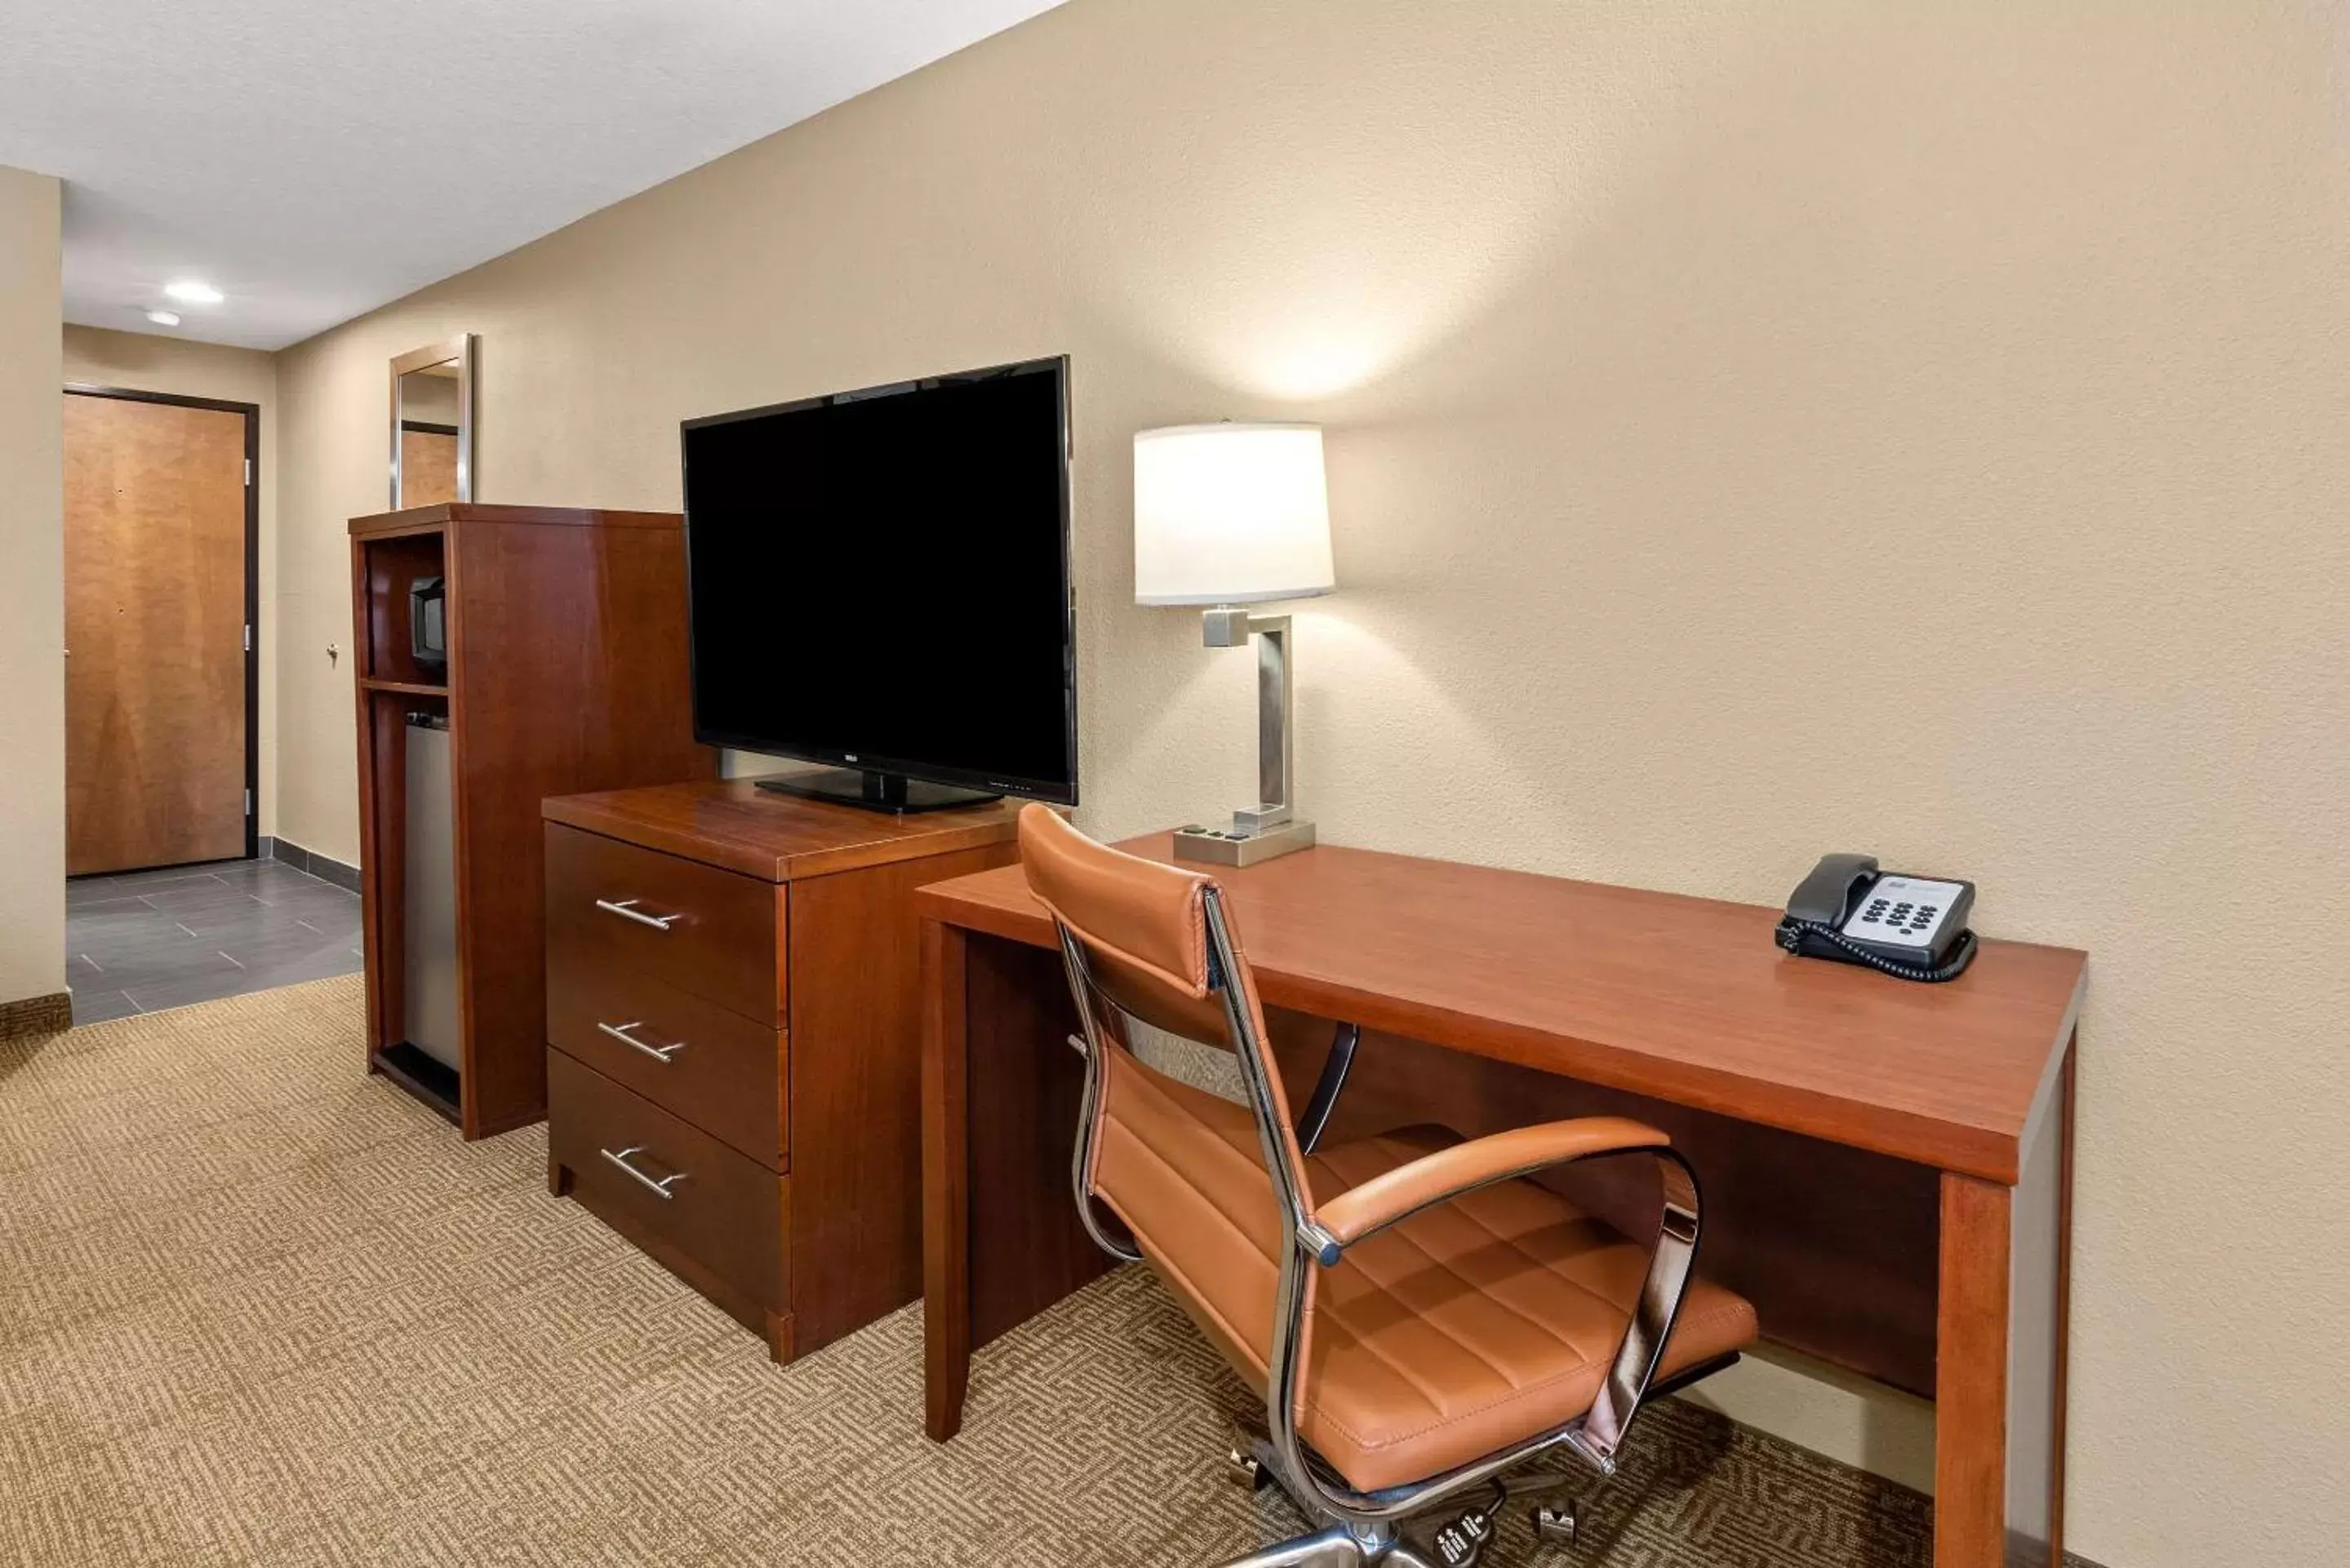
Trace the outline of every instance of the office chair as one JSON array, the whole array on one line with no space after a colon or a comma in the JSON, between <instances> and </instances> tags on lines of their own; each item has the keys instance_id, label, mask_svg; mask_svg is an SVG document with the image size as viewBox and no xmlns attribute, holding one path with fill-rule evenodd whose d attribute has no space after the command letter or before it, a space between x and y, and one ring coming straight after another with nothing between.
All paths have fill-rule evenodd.
<instances>
[{"instance_id":1,"label":"office chair","mask_svg":"<svg viewBox=\"0 0 2350 1568\"><path fill-rule=\"evenodd\" d=\"M1087 1072L1073 1177L1087 1231L1117 1258L1149 1261L1201 1330L1265 1402L1267 1434L1232 1458L1243 1480L1279 1484L1314 1526L1312 1533L1243 1558L1229 1568L1467 1568L1492 1537L1494 1511L1511 1495L1532 1497L1539 1535L1571 1542L1575 1516L1558 1471L1507 1475L1534 1456L1559 1448L1607 1476L1644 1398L1727 1366L1756 1334L1753 1310L1742 1298L1693 1278L1701 1209L1693 1173L1662 1134L1625 1118L1594 1117L1528 1127L1467 1141L1442 1128L1416 1128L1316 1149L1354 1047L1343 1028L1306 1118L1293 1124L1252 973L1214 879L1097 845L1042 805L1027 806L1018 824L1027 884L1055 919L1081 1027ZM1663 1178L1662 1221L1648 1250L1525 1176L1576 1160L1638 1154L1654 1160ZM1129 1050L1129 1019L1235 1053L1249 1104L1240 1106L1156 1073ZM1403 1535L1404 1524L1436 1526L1426 1549Z\"/></svg>"}]
</instances>

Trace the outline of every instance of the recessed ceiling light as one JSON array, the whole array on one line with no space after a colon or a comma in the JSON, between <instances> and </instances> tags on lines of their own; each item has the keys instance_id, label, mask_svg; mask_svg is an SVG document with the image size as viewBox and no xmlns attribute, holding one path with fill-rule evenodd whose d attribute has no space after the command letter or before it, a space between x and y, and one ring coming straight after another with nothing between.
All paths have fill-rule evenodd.
<instances>
[{"instance_id":1,"label":"recessed ceiling light","mask_svg":"<svg viewBox=\"0 0 2350 1568\"><path fill-rule=\"evenodd\" d=\"M167 327L175 327L181 324L182 318L178 313L158 308L145 311L146 319L155 324Z\"/></svg>"},{"instance_id":2,"label":"recessed ceiling light","mask_svg":"<svg viewBox=\"0 0 2350 1568\"><path fill-rule=\"evenodd\" d=\"M193 280L182 280L168 284L163 291L172 298L184 303L212 305L221 303L224 297L221 291L207 284Z\"/></svg>"}]
</instances>

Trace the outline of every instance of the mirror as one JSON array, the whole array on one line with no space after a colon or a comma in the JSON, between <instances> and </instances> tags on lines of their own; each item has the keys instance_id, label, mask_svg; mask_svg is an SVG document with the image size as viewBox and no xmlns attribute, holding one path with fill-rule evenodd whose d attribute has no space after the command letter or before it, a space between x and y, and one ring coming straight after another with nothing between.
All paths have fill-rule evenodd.
<instances>
[{"instance_id":1,"label":"mirror","mask_svg":"<svg viewBox=\"0 0 2350 1568\"><path fill-rule=\"evenodd\" d=\"M393 358L390 367L390 500L393 510L447 502L472 501L474 488L473 430L476 336L467 334Z\"/></svg>"}]
</instances>

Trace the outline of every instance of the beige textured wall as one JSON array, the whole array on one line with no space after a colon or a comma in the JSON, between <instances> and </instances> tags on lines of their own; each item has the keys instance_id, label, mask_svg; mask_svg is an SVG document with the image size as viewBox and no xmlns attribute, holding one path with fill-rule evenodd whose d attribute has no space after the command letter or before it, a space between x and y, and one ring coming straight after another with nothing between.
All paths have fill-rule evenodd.
<instances>
[{"instance_id":1,"label":"beige textured wall","mask_svg":"<svg viewBox=\"0 0 2350 1568\"><path fill-rule=\"evenodd\" d=\"M62 493L62 417L59 398L61 296L60 186L53 178L0 165L0 586L5 586L6 609L0 616L0 1002L65 992L64 966L64 727Z\"/></svg>"},{"instance_id":2,"label":"beige textured wall","mask_svg":"<svg viewBox=\"0 0 2350 1568\"><path fill-rule=\"evenodd\" d=\"M64 327L65 382L252 403L260 407L258 494L259 509L260 782L256 809L260 833L274 835L277 770L276 757L277 483L276 357L268 353L160 336L68 325Z\"/></svg>"},{"instance_id":3,"label":"beige textured wall","mask_svg":"<svg viewBox=\"0 0 2350 1568\"><path fill-rule=\"evenodd\" d=\"M483 499L672 506L681 416L1055 350L1075 355L1086 821L1112 833L1213 813L1248 792L1248 660L1201 649L1195 618L1129 604L1128 437L1139 427L1232 414L1327 422L1342 591L1301 617L1302 795L1328 839L1775 903L1825 849L1979 878L1988 932L2084 945L2096 955L2083 1040L2071 1495L2074 1548L2116 1567L2331 1562L2349 1524L2346 1181L2349 640L2349 180L2340 8L2272 1L1571 5L1543 0L1079 0L1020 29L283 355L283 831L335 855L354 852L349 679L321 650L348 638L343 519L381 505L385 358L459 329L484 334Z\"/></svg>"}]
</instances>

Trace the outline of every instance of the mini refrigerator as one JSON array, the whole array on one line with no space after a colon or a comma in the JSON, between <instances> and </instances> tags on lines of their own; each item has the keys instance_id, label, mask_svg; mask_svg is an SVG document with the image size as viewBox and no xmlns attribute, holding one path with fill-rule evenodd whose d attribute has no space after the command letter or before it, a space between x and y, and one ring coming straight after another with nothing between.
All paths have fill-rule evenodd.
<instances>
[{"instance_id":1,"label":"mini refrigerator","mask_svg":"<svg viewBox=\"0 0 2350 1568\"><path fill-rule=\"evenodd\" d=\"M405 1034L408 1042L453 1071L463 1072L455 874L455 837L452 784L451 738L445 717L413 712L407 718L405 799L406 815L404 884Z\"/></svg>"}]
</instances>

